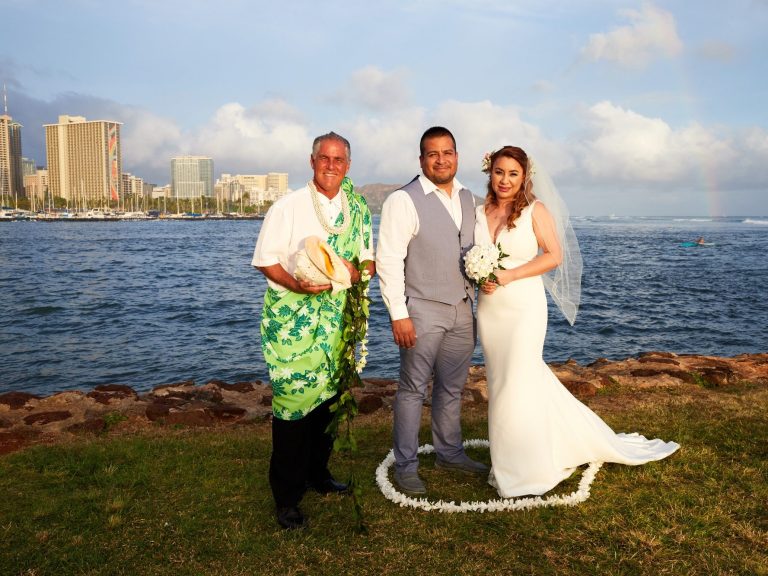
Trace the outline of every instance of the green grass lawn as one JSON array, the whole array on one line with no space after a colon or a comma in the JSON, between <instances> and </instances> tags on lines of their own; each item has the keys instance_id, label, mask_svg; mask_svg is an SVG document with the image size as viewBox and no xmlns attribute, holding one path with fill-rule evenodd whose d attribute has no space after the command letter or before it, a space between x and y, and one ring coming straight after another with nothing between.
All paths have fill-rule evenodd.
<instances>
[{"instance_id":1,"label":"green grass lawn","mask_svg":"<svg viewBox=\"0 0 768 576\"><path fill-rule=\"evenodd\" d=\"M361 449L354 455L333 455L332 468L341 480L354 468L361 481L368 535L355 533L350 497L307 495L301 505L310 522L304 531L283 531L276 524L267 479L270 439L269 426L263 423L207 430L155 427L140 432L121 430L121 423L108 435L88 436L65 444L32 447L0 458L0 575L123 574L283 574L440 574L768 574L768 388L745 383L733 388L607 392L588 402L616 431L632 431L679 442L683 448L666 460L636 467L605 464L594 481L591 498L577 507L538 509L520 512L445 514L400 508L383 497L375 484L374 471L390 449L391 416L387 413L355 421L355 433ZM480 478L453 475L433 468L434 456L423 456L421 470L432 497L459 501L495 498L495 492ZM487 438L485 411L465 410L465 438ZM557 488L557 492L572 492L579 481L576 475ZM476 450L472 455L488 463L488 450ZM430 442L425 419L423 442Z\"/></svg>"}]
</instances>

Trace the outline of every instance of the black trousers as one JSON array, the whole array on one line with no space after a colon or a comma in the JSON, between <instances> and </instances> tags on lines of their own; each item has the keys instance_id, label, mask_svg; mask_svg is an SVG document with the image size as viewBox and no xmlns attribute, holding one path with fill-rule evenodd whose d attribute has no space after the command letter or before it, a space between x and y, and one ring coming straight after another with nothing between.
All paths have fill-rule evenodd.
<instances>
[{"instance_id":1,"label":"black trousers","mask_svg":"<svg viewBox=\"0 0 768 576\"><path fill-rule=\"evenodd\" d=\"M338 395L324 402L300 420L281 420L277 418L272 418L272 451L269 470L269 480L274 499L277 507L285 507L296 506L301 500L309 483L320 483L332 477L327 467L333 445L333 439L325 430L333 418L329 408L338 399Z\"/></svg>"}]
</instances>

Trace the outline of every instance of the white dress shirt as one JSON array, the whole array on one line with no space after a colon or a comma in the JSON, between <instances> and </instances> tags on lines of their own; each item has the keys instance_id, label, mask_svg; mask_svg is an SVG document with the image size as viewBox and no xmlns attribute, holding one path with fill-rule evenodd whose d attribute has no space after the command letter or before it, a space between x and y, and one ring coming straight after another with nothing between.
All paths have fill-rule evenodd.
<instances>
[{"instance_id":1,"label":"white dress shirt","mask_svg":"<svg viewBox=\"0 0 768 576\"><path fill-rule=\"evenodd\" d=\"M280 197L269 209L261 227L251 263L255 267L263 267L279 264L291 275L295 274L297 252L303 248L306 237L315 236L327 241L328 234L323 228L316 215L309 188L305 187ZM324 212L329 223L333 224L341 211L341 196L344 192L340 191L333 199L329 199L322 194L318 194L321 208ZM374 256L373 247L365 249L361 234L360 261L373 260ZM269 286L281 292L286 288L268 279Z\"/></svg>"},{"instance_id":2,"label":"white dress shirt","mask_svg":"<svg viewBox=\"0 0 768 576\"><path fill-rule=\"evenodd\" d=\"M379 280L382 298L389 311L392 321L410 317L406 305L404 267L409 243L419 230L418 213L408 193L401 189L390 194L383 204L376 253L376 270ZM461 228L462 220L461 200L459 192L463 187L457 179L453 179L452 192L450 196L421 174L418 179L425 195L435 193L456 224L457 230Z\"/></svg>"}]
</instances>

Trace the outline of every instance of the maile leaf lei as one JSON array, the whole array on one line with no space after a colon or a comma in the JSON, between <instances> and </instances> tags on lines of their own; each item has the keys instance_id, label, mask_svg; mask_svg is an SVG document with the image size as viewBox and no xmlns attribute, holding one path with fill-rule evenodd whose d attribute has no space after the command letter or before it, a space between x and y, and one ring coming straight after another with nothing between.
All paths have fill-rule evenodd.
<instances>
[{"instance_id":1,"label":"maile leaf lei","mask_svg":"<svg viewBox=\"0 0 768 576\"><path fill-rule=\"evenodd\" d=\"M343 347L335 378L338 383L339 399L329 408L334 416L326 431L334 437L333 449L337 452L355 452L357 448L356 440L352 433L351 424L358 411L357 403L352 392L352 388L363 386L360 374L365 364L367 353L367 335L370 301L368 294L370 278L367 268L371 262L367 260L361 263L356 259L352 262L361 273L360 281L354 284L347 290L345 307L343 313L343 331L342 335ZM367 529L364 522L362 504L362 490L353 469L350 476L349 484L354 504L354 516L357 532L366 533ZM360 358L357 360L358 348Z\"/></svg>"}]
</instances>

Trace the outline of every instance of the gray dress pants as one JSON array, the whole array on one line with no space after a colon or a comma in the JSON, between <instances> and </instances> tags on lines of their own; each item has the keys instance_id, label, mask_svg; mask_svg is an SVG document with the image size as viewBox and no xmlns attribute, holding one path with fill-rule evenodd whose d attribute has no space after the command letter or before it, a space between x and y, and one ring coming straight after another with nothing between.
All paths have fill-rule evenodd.
<instances>
[{"instance_id":1,"label":"gray dress pants","mask_svg":"<svg viewBox=\"0 0 768 576\"><path fill-rule=\"evenodd\" d=\"M419 432L423 405L427 396L429 380L433 378L432 395L432 429L433 445L438 458L450 462L457 462L465 458L463 449L460 416L462 395L476 341L476 326L472 308L472 301L468 298L453 306L433 301L409 298L407 306L417 337L415 348L408 349L400 348L400 378L394 404L394 417L393 438L396 469L402 472L417 472L418 465Z\"/></svg>"}]
</instances>

